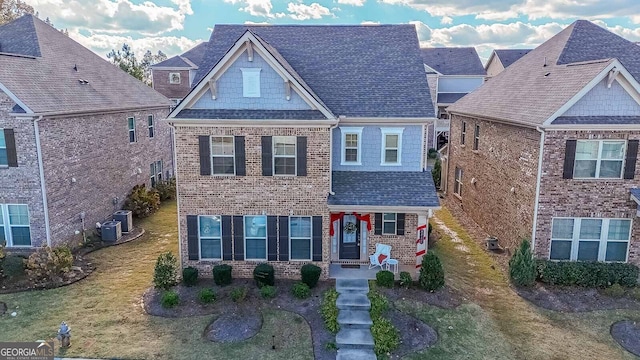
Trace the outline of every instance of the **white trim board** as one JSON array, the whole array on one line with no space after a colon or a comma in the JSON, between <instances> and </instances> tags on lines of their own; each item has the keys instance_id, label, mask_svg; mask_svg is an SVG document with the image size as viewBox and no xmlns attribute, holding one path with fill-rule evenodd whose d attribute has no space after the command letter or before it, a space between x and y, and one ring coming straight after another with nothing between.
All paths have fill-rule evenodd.
<instances>
[{"instance_id":1,"label":"white trim board","mask_svg":"<svg viewBox=\"0 0 640 360\"><path fill-rule=\"evenodd\" d=\"M28 114L34 114L34 112L25 104L12 92L5 86L1 83L0 84L0 90L2 91L8 96Z\"/></svg>"}]
</instances>

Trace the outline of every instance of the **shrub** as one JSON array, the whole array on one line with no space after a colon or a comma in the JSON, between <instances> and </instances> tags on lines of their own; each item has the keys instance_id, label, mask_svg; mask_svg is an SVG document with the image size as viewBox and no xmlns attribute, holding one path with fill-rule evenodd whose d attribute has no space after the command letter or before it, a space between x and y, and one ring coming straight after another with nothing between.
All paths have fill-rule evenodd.
<instances>
[{"instance_id":1,"label":"shrub","mask_svg":"<svg viewBox=\"0 0 640 360\"><path fill-rule=\"evenodd\" d=\"M230 295L233 301L237 303L242 302L246 299L247 293L247 289L243 286L241 287L235 288L231 291Z\"/></svg>"},{"instance_id":2,"label":"shrub","mask_svg":"<svg viewBox=\"0 0 640 360\"><path fill-rule=\"evenodd\" d=\"M436 159L434 165L432 169L432 175L433 179L436 189L439 189L441 184L441 171L442 171L441 167L441 163L440 159Z\"/></svg>"},{"instance_id":3,"label":"shrub","mask_svg":"<svg viewBox=\"0 0 640 360\"><path fill-rule=\"evenodd\" d=\"M540 281L551 285L572 286L577 286L589 288L604 288L615 284L619 284L624 287L632 287L636 285L639 271L637 266L627 263L582 262L562 262L543 260L537 260L537 277Z\"/></svg>"},{"instance_id":4,"label":"shrub","mask_svg":"<svg viewBox=\"0 0 640 360\"><path fill-rule=\"evenodd\" d=\"M335 351L339 348L337 348L337 344L334 342L327 342L325 345L325 349L331 351Z\"/></svg>"},{"instance_id":5,"label":"shrub","mask_svg":"<svg viewBox=\"0 0 640 360\"><path fill-rule=\"evenodd\" d=\"M158 193L155 189L147 189L144 183L139 185L135 185L128 195L123 207L124 209L132 211L133 215L139 218L147 217L155 212L159 208L160 202L160 197Z\"/></svg>"},{"instance_id":6,"label":"shrub","mask_svg":"<svg viewBox=\"0 0 640 360\"><path fill-rule=\"evenodd\" d=\"M155 186L155 190L156 190L159 196L160 201L172 200L176 198L176 182L175 178L171 178L171 179L163 181L158 182Z\"/></svg>"},{"instance_id":7,"label":"shrub","mask_svg":"<svg viewBox=\"0 0 640 360\"><path fill-rule=\"evenodd\" d=\"M159 256L156 262L153 279L154 285L157 288L166 290L173 286L177 284L177 278L178 266L176 257L170 252L167 252L160 255Z\"/></svg>"},{"instance_id":8,"label":"shrub","mask_svg":"<svg viewBox=\"0 0 640 360\"><path fill-rule=\"evenodd\" d=\"M381 317L389 308L389 303L387 298L376 290L372 290L368 292L368 297L371 303L370 311L370 315L372 319L376 319Z\"/></svg>"},{"instance_id":9,"label":"shrub","mask_svg":"<svg viewBox=\"0 0 640 360\"><path fill-rule=\"evenodd\" d=\"M625 290L621 285L616 283L607 288L601 291L604 293L604 294L613 298L620 298L624 296L625 294Z\"/></svg>"},{"instance_id":10,"label":"shrub","mask_svg":"<svg viewBox=\"0 0 640 360\"><path fill-rule=\"evenodd\" d=\"M509 262L509 271L511 280L515 286L528 287L534 285L536 278L536 263L531 250L531 245L529 239L524 239L521 244L512 257Z\"/></svg>"},{"instance_id":11,"label":"shrub","mask_svg":"<svg viewBox=\"0 0 640 360\"><path fill-rule=\"evenodd\" d=\"M49 281L56 282L60 282L65 274L69 272L73 263L73 256L69 248L65 246L61 246L53 249L46 246L41 248L40 248L30 255L26 263L26 269L29 276L34 282L44 282Z\"/></svg>"},{"instance_id":12,"label":"shrub","mask_svg":"<svg viewBox=\"0 0 640 360\"><path fill-rule=\"evenodd\" d=\"M390 271L384 270L376 273L376 284L383 287L392 288L394 285L394 274Z\"/></svg>"},{"instance_id":13,"label":"shrub","mask_svg":"<svg viewBox=\"0 0 640 360\"><path fill-rule=\"evenodd\" d=\"M198 280L198 269L197 269L193 267L188 267L183 269L182 276L183 283L187 286L193 286L197 284Z\"/></svg>"},{"instance_id":14,"label":"shrub","mask_svg":"<svg viewBox=\"0 0 640 360\"><path fill-rule=\"evenodd\" d=\"M4 260L0 259L1 268L2 272L7 278L12 279L24 276L25 274L25 260L23 257L11 255L9 255L4 258Z\"/></svg>"},{"instance_id":15,"label":"shrub","mask_svg":"<svg viewBox=\"0 0 640 360\"><path fill-rule=\"evenodd\" d=\"M391 321L385 318L378 318L373 320L373 324L371 327L371 333L374 339L374 351L379 356L386 354L396 349L400 343L400 336L398 330L391 322Z\"/></svg>"},{"instance_id":16,"label":"shrub","mask_svg":"<svg viewBox=\"0 0 640 360\"><path fill-rule=\"evenodd\" d=\"M400 284L401 286L406 288L410 288L413 282L413 280L410 273L408 272L403 272L405 271L401 272L400 273Z\"/></svg>"},{"instance_id":17,"label":"shrub","mask_svg":"<svg viewBox=\"0 0 640 360\"><path fill-rule=\"evenodd\" d=\"M204 304L208 304L213 303L216 299L216 295L213 289L206 288L201 290L200 290L198 294L198 301Z\"/></svg>"},{"instance_id":18,"label":"shrub","mask_svg":"<svg viewBox=\"0 0 640 360\"><path fill-rule=\"evenodd\" d=\"M164 292L161 299L161 303L162 307L167 308L172 308L178 305L179 303L179 296L177 292L173 291L168 291Z\"/></svg>"},{"instance_id":19,"label":"shrub","mask_svg":"<svg viewBox=\"0 0 640 360\"><path fill-rule=\"evenodd\" d=\"M220 286L225 286L231 284L232 280L232 266L225 264L220 265L213 266L213 277L216 284Z\"/></svg>"},{"instance_id":20,"label":"shrub","mask_svg":"<svg viewBox=\"0 0 640 360\"><path fill-rule=\"evenodd\" d=\"M423 257L419 277L420 286L426 290L432 292L443 287L445 283L443 268L439 258L434 253L430 251Z\"/></svg>"},{"instance_id":21,"label":"shrub","mask_svg":"<svg viewBox=\"0 0 640 360\"><path fill-rule=\"evenodd\" d=\"M276 296L276 291L277 293L276 287L268 285L264 285L260 290L261 297L266 299L273 298Z\"/></svg>"},{"instance_id":22,"label":"shrub","mask_svg":"<svg viewBox=\"0 0 640 360\"><path fill-rule=\"evenodd\" d=\"M437 156L438 152L435 148L431 148L429 149L428 150L428 158L435 159Z\"/></svg>"},{"instance_id":23,"label":"shrub","mask_svg":"<svg viewBox=\"0 0 640 360\"><path fill-rule=\"evenodd\" d=\"M317 284L321 275L322 269L316 265L310 264L304 264L301 269L301 277L302 281L310 287L308 288L314 288Z\"/></svg>"},{"instance_id":24,"label":"shrub","mask_svg":"<svg viewBox=\"0 0 640 360\"><path fill-rule=\"evenodd\" d=\"M254 279L259 287L266 285L272 286L275 284L275 280L274 269L272 265L266 263L262 263L257 265L254 269L253 274Z\"/></svg>"},{"instance_id":25,"label":"shrub","mask_svg":"<svg viewBox=\"0 0 640 360\"><path fill-rule=\"evenodd\" d=\"M309 297L311 293L309 286L305 283L300 281L293 284L292 288L292 292L293 296L299 299L304 299Z\"/></svg>"},{"instance_id":26,"label":"shrub","mask_svg":"<svg viewBox=\"0 0 640 360\"><path fill-rule=\"evenodd\" d=\"M325 325L330 332L336 334L339 330L339 325L337 320L339 311L336 303L339 293L335 289L331 289L324 292L323 299L321 305L320 311L324 321Z\"/></svg>"}]
</instances>

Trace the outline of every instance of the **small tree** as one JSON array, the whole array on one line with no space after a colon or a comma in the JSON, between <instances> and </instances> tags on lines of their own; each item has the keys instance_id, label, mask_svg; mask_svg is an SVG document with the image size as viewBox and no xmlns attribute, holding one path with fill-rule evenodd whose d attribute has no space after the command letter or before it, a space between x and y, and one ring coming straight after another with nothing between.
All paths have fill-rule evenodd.
<instances>
[{"instance_id":1,"label":"small tree","mask_svg":"<svg viewBox=\"0 0 640 360\"><path fill-rule=\"evenodd\" d=\"M533 257L530 241L528 239L524 239L521 244L512 257L509 262L509 271L512 282L517 286L530 286L534 285L536 278L536 263Z\"/></svg>"},{"instance_id":2,"label":"small tree","mask_svg":"<svg viewBox=\"0 0 640 360\"><path fill-rule=\"evenodd\" d=\"M166 290L173 286L177 284L178 280L177 279L178 265L176 257L170 252L167 252L160 255L157 260L154 271L154 280L153 278L154 286L157 288Z\"/></svg>"},{"instance_id":3,"label":"small tree","mask_svg":"<svg viewBox=\"0 0 640 360\"><path fill-rule=\"evenodd\" d=\"M434 165L432 169L432 175L435 186L437 189L440 188L441 182L441 163L440 159L436 159Z\"/></svg>"},{"instance_id":4,"label":"small tree","mask_svg":"<svg viewBox=\"0 0 640 360\"><path fill-rule=\"evenodd\" d=\"M445 283L444 272L440 259L433 252L429 251L423 258L419 276L419 282L421 287L428 291L434 291L443 287Z\"/></svg>"}]
</instances>

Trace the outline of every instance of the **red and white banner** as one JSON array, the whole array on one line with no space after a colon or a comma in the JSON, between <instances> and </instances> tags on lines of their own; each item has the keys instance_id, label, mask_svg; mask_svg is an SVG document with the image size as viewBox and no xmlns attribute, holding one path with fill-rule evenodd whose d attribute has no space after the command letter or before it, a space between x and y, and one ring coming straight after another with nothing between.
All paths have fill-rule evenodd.
<instances>
[{"instance_id":1,"label":"red and white banner","mask_svg":"<svg viewBox=\"0 0 640 360\"><path fill-rule=\"evenodd\" d=\"M427 217L420 215L418 218L418 225L416 231L417 235L416 244L416 268L420 268L421 266L423 256L426 254L428 241L428 234Z\"/></svg>"}]
</instances>

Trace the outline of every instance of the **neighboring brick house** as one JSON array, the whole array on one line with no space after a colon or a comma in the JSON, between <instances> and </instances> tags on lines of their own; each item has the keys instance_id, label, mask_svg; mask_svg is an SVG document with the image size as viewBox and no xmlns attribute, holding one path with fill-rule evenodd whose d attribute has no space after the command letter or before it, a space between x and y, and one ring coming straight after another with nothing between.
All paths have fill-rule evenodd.
<instances>
[{"instance_id":1,"label":"neighboring brick house","mask_svg":"<svg viewBox=\"0 0 640 360\"><path fill-rule=\"evenodd\" d=\"M377 243L392 245L391 257L398 259L401 268L416 269L416 262L426 250L425 237L416 243L418 234L425 235L427 217L439 204L430 172L425 170L424 143L427 125L435 119L421 59L416 31L412 25L366 26L262 26L216 25L194 82L194 87L167 119L175 129L181 259L183 266L194 266L209 274L213 265L223 263L232 264L235 276L250 277L256 264L267 261L275 267L277 276L296 278L304 263L314 263L323 268L323 277L328 277L330 265L346 264L367 266Z\"/></svg>"},{"instance_id":2,"label":"neighboring brick house","mask_svg":"<svg viewBox=\"0 0 640 360\"><path fill-rule=\"evenodd\" d=\"M186 96L190 91L193 85L193 81L198 69L198 65L201 61L206 50L207 42L203 42L181 55L178 55L151 66L152 76L152 85L154 89L173 101L176 104Z\"/></svg>"},{"instance_id":3,"label":"neighboring brick house","mask_svg":"<svg viewBox=\"0 0 640 360\"><path fill-rule=\"evenodd\" d=\"M478 54L474 47L446 47L442 48L424 48L420 49L434 106L438 120L428 126L427 147L439 149L447 143L449 132L449 117L446 108L467 94L483 84L486 73Z\"/></svg>"},{"instance_id":4,"label":"neighboring brick house","mask_svg":"<svg viewBox=\"0 0 640 360\"><path fill-rule=\"evenodd\" d=\"M452 138L449 149L446 191L448 203L458 205L490 234L496 236L504 246L514 249L523 237L532 239L535 254L541 258L560 260L628 261L640 265L640 221L637 221L640 183L640 167L637 159L640 136L640 47L590 22L577 21L494 77L484 85L449 108L452 118Z\"/></svg>"},{"instance_id":5,"label":"neighboring brick house","mask_svg":"<svg viewBox=\"0 0 640 360\"><path fill-rule=\"evenodd\" d=\"M485 66L486 73L487 79L497 75L501 72L506 68L525 55L529 53L533 49L495 49L490 56Z\"/></svg>"},{"instance_id":6,"label":"neighboring brick house","mask_svg":"<svg viewBox=\"0 0 640 360\"><path fill-rule=\"evenodd\" d=\"M171 129L163 120L168 115L170 104L169 100L34 16L27 15L0 27L0 241L12 248L27 248L81 241L85 230L90 230L122 206L127 194L135 184L144 183L149 184L172 174Z\"/></svg>"}]
</instances>

